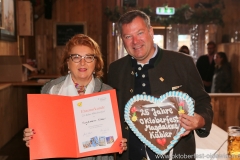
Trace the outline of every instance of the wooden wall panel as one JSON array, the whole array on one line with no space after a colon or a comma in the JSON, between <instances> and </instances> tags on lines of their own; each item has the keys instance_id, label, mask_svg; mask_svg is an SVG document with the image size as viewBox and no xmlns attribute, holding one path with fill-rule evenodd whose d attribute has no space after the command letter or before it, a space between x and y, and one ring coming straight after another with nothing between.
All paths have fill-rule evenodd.
<instances>
[{"instance_id":1,"label":"wooden wall panel","mask_svg":"<svg viewBox=\"0 0 240 160\"><path fill-rule=\"evenodd\" d=\"M17 5L18 5L17 9L18 17L18 35L23 36L33 36L33 12L32 5L30 1L18 1Z\"/></svg>"},{"instance_id":2,"label":"wooden wall panel","mask_svg":"<svg viewBox=\"0 0 240 160\"><path fill-rule=\"evenodd\" d=\"M52 19L49 20L44 18L44 16L38 19L39 20L35 24L36 55L38 63L38 69L43 68L48 71L45 73L52 74L57 74L58 72L59 61L56 61L56 57L60 57L58 51L59 51L58 47L53 49L53 25L57 22L86 22L87 24L88 35L91 37L102 47L102 21L103 11L101 3L101 0L97 1L93 0L84 1L86 0L62 0L60 1L56 1L53 5L52 15ZM43 40L39 37L46 38ZM43 58L43 55L48 56ZM48 48L43 48L46 47Z\"/></svg>"},{"instance_id":3,"label":"wooden wall panel","mask_svg":"<svg viewBox=\"0 0 240 160\"><path fill-rule=\"evenodd\" d=\"M4 145L16 134L25 127L27 126L27 118L28 120L27 113L27 94L34 93L39 93L40 91L40 87L23 87L11 86L10 84L10 86L3 89L0 89L0 135L0 148Z\"/></svg>"},{"instance_id":4,"label":"wooden wall panel","mask_svg":"<svg viewBox=\"0 0 240 160\"><path fill-rule=\"evenodd\" d=\"M55 56L56 62L60 62L62 54L63 54L64 47L57 47L56 49L55 47L54 53L55 51ZM60 74L60 69L59 71L60 65L60 63L56 63L56 72L59 76Z\"/></svg>"},{"instance_id":5,"label":"wooden wall panel","mask_svg":"<svg viewBox=\"0 0 240 160\"><path fill-rule=\"evenodd\" d=\"M211 99L211 103L213 108L214 115L213 122L215 124L226 131L227 131L228 126L240 126L240 94L210 94Z\"/></svg>"},{"instance_id":6,"label":"wooden wall panel","mask_svg":"<svg viewBox=\"0 0 240 160\"><path fill-rule=\"evenodd\" d=\"M56 73L57 75L58 71L57 73L57 68L55 67L58 62L59 64L59 61L57 61L56 56L54 53L53 45L52 36L53 35L47 35L46 38L46 42L49 42L46 45L46 51L47 63L47 67L46 74L51 74Z\"/></svg>"},{"instance_id":7,"label":"wooden wall panel","mask_svg":"<svg viewBox=\"0 0 240 160\"><path fill-rule=\"evenodd\" d=\"M0 39L0 55L18 55L18 53L17 42L13 42L1 41Z\"/></svg>"},{"instance_id":8,"label":"wooden wall panel","mask_svg":"<svg viewBox=\"0 0 240 160\"><path fill-rule=\"evenodd\" d=\"M68 13L69 19L70 22L74 22L77 16L79 19L79 20L83 19L84 16L82 15L80 11L84 10L83 9L83 5L79 5L78 8L79 9L73 9L66 13L67 15ZM70 1L69 4L70 9L71 8L75 8L76 4L76 1ZM69 16L71 15L76 15L74 16ZM72 13L69 13L70 12Z\"/></svg>"},{"instance_id":9,"label":"wooden wall panel","mask_svg":"<svg viewBox=\"0 0 240 160\"><path fill-rule=\"evenodd\" d=\"M59 62L55 53L53 47L52 35L37 35L36 38L36 49L38 65L38 69L43 69L46 71L45 74L54 74L52 73L58 74L58 68L56 63Z\"/></svg>"},{"instance_id":10,"label":"wooden wall panel","mask_svg":"<svg viewBox=\"0 0 240 160\"><path fill-rule=\"evenodd\" d=\"M0 124L0 129L1 127L0 135L2 138L0 140L0 149L13 135L9 134L4 134L3 130L4 131L9 131L10 129L9 121L9 116L6 116L10 113L8 112L15 112L11 109L13 108L7 108L9 107L8 102L10 102L10 97L12 97L12 92L10 88L11 87L9 87L2 90L0 90L0 102L1 100L0 107L0 119L1 117ZM10 117L13 118L14 120L14 117Z\"/></svg>"},{"instance_id":11,"label":"wooden wall panel","mask_svg":"<svg viewBox=\"0 0 240 160\"><path fill-rule=\"evenodd\" d=\"M37 57L38 69L43 69L47 70L48 69L47 52L47 47L46 49L47 43L47 39L46 35L39 35L35 36L36 38L36 51ZM45 72L49 73L49 69L48 71ZM51 54L53 53L48 53Z\"/></svg>"},{"instance_id":12,"label":"wooden wall panel","mask_svg":"<svg viewBox=\"0 0 240 160\"><path fill-rule=\"evenodd\" d=\"M65 11L67 12L62 13L62 15L64 19L65 22L69 22L69 18L71 14L70 13L69 3L72 1L67 0L63 0L65 1L61 1L63 2L62 9L63 11L65 7Z\"/></svg>"}]
</instances>

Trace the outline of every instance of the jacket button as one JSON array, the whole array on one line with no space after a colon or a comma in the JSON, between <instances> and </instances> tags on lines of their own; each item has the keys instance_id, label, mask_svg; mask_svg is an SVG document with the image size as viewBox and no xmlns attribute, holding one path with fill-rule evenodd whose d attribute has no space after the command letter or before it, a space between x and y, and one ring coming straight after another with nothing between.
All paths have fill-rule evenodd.
<instances>
[{"instance_id":1,"label":"jacket button","mask_svg":"<svg viewBox=\"0 0 240 160\"><path fill-rule=\"evenodd\" d=\"M128 130L128 126L126 126L125 129Z\"/></svg>"},{"instance_id":2,"label":"jacket button","mask_svg":"<svg viewBox=\"0 0 240 160\"><path fill-rule=\"evenodd\" d=\"M147 158L143 157L142 160L147 160Z\"/></svg>"},{"instance_id":3,"label":"jacket button","mask_svg":"<svg viewBox=\"0 0 240 160\"><path fill-rule=\"evenodd\" d=\"M130 89L130 92L133 93L133 89Z\"/></svg>"},{"instance_id":4,"label":"jacket button","mask_svg":"<svg viewBox=\"0 0 240 160\"><path fill-rule=\"evenodd\" d=\"M132 70L131 75L134 75L134 72Z\"/></svg>"}]
</instances>

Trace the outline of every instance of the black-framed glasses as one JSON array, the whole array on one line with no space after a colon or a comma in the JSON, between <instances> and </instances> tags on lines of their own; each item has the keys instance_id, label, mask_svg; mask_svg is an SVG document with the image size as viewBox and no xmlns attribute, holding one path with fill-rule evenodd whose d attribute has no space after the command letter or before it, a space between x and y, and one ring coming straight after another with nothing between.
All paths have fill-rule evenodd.
<instances>
[{"instance_id":1,"label":"black-framed glasses","mask_svg":"<svg viewBox=\"0 0 240 160\"><path fill-rule=\"evenodd\" d=\"M73 62L78 63L83 59L86 61L84 62L90 63L94 61L95 57L94 55L88 55L82 56L78 54L70 54L70 56L69 56L72 60Z\"/></svg>"}]
</instances>

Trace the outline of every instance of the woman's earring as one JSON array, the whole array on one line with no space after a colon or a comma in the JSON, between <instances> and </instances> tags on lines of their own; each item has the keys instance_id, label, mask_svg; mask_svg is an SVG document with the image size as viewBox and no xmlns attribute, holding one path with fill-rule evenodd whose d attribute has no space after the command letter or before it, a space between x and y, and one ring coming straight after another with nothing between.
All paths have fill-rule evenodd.
<instances>
[{"instance_id":1,"label":"woman's earring","mask_svg":"<svg viewBox=\"0 0 240 160\"><path fill-rule=\"evenodd\" d=\"M68 67L68 74L72 73L71 72L69 69L69 65Z\"/></svg>"},{"instance_id":2,"label":"woman's earring","mask_svg":"<svg viewBox=\"0 0 240 160\"><path fill-rule=\"evenodd\" d=\"M95 71L93 71L93 74L95 74Z\"/></svg>"}]
</instances>

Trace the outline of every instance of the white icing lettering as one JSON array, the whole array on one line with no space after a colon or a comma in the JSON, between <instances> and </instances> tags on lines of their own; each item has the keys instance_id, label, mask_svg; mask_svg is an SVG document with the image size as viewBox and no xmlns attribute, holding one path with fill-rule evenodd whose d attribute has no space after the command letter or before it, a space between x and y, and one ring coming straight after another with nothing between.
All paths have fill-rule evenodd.
<instances>
[{"instance_id":1,"label":"white icing lettering","mask_svg":"<svg viewBox=\"0 0 240 160\"><path fill-rule=\"evenodd\" d=\"M160 118L154 117L153 119L150 117L146 118L142 118L144 119L139 123L144 124L149 124L164 123L169 123L167 124L171 123L175 123L178 122L178 118L179 117L175 116L171 118L168 117L170 116L166 116L166 118Z\"/></svg>"},{"instance_id":2,"label":"white icing lettering","mask_svg":"<svg viewBox=\"0 0 240 160\"><path fill-rule=\"evenodd\" d=\"M150 131L152 132L148 132L150 133L150 137L151 139L156 138L160 138L171 137L172 135L172 133L171 132L167 132L161 131L163 132L158 132Z\"/></svg>"},{"instance_id":3,"label":"white icing lettering","mask_svg":"<svg viewBox=\"0 0 240 160\"><path fill-rule=\"evenodd\" d=\"M177 124L168 124L164 123L166 124L160 124L152 126L150 125L145 125L145 129L143 130L147 131L151 132L149 131L154 131L159 132L161 130L168 130L179 129L179 125Z\"/></svg>"},{"instance_id":4,"label":"white icing lettering","mask_svg":"<svg viewBox=\"0 0 240 160\"><path fill-rule=\"evenodd\" d=\"M140 112L141 112L141 116L149 115L149 113L148 109L141 109Z\"/></svg>"},{"instance_id":5,"label":"white icing lettering","mask_svg":"<svg viewBox=\"0 0 240 160\"><path fill-rule=\"evenodd\" d=\"M142 124L144 124L144 120L143 119L139 119L139 122Z\"/></svg>"},{"instance_id":6,"label":"white icing lettering","mask_svg":"<svg viewBox=\"0 0 240 160\"><path fill-rule=\"evenodd\" d=\"M155 116L163 114L173 114L172 108L165 109L161 108L157 109L157 110L154 108L152 108L151 111L152 111L154 116Z\"/></svg>"}]
</instances>

